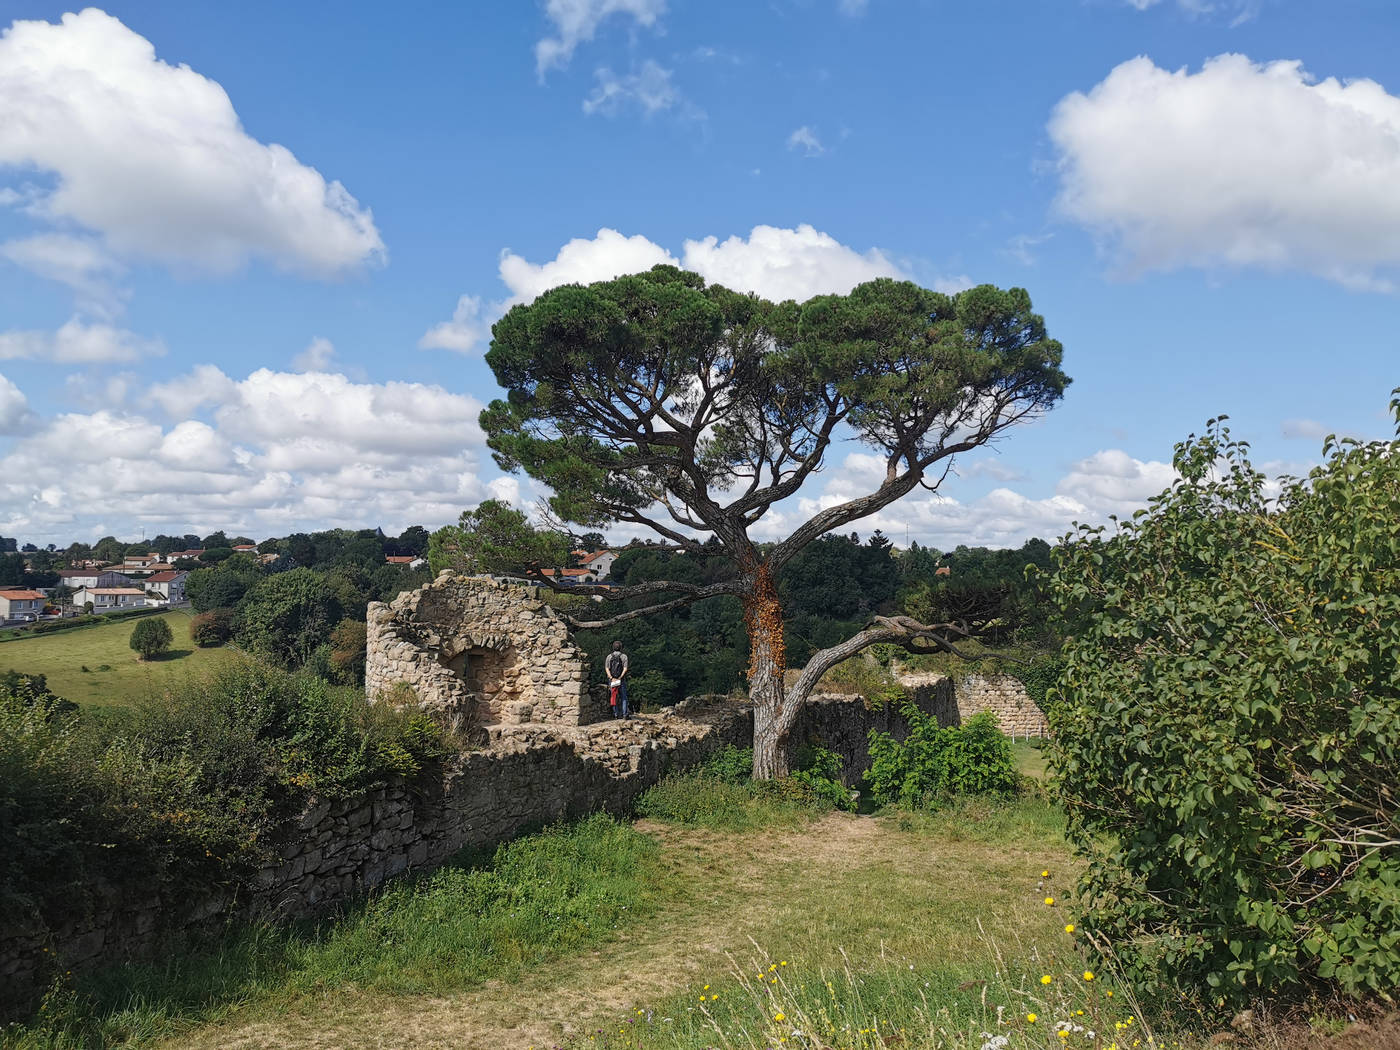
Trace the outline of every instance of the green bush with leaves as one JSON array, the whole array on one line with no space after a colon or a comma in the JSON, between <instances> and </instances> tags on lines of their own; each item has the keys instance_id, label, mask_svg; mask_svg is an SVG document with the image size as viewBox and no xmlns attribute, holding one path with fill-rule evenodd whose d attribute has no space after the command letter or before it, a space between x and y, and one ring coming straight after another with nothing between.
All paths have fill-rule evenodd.
<instances>
[{"instance_id":1,"label":"green bush with leaves","mask_svg":"<svg viewBox=\"0 0 1400 1050\"><path fill-rule=\"evenodd\" d=\"M173 633L167 621L163 619L146 619L137 623L132 632L129 642L130 648L138 652L143 659L150 659L168 650L173 642Z\"/></svg>"},{"instance_id":2,"label":"green bush with leaves","mask_svg":"<svg viewBox=\"0 0 1400 1050\"><path fill-rule=\"evenodd\" d=\"M338 689L308 675L294 675L242 661L157 703L94 724L46 690L38 677L9 674L0 679L0 867L0 933L61 927L112 892L156 896L169 902L241 885L266 857L267 834L311 798L344 799L417 774L446 755L442 733L421 711L369 705L355 690Z\"/></svg>"},{"instance_id":3,"label":"green bush with leaves","mask_svg":"<svg viewBox=\"0 0 1400 1050\"><path fill-rule=\"evenodd\" d=\"M197 647L206 648L221 646L232 639L234 611L228 608L217 608L196 614L192 619L190 625L190 637Z\"/></svg>"},{"instance_id":4,"label":"green bush with leaves","mask_svg":"<svg viewBox=\"0 0 1400 1050\"><path fill-rule=\"evenodd\" d=\"M1400 755L1400 443L1327 440L1323 464L1303 480L1286 479L1277 499L1219 420L1204 433L1177 446L1174 464L1182 479L1112 535L1087 527L1059 552L1051 583L1070 635L1051 713L1054 777L1069 811L1071 839L1088 862L1081 889L1082 929L1143 991L1180 991L1217 1010L1314 991L1394 995L1400 987L1400 822L1395 791Z\"/></svg>"},{"instance_id":5,"label":"green bush with leaves","mask_svg":"<svg viewBox=\"0 0 1400 1050\"><path fill-rule=\"evenodd\" d=\"M1009 739L1002 733L993 715L984 711L957 727L941 727L934 716L922 713L914 704L906 704L901 711L908 724L908 733L903 741L876 729L869 732L871 766L867 776L874 799L881 804L895 803L912 807L931 807L953 796L976 795L1014 796L1020 785Z\"/></svg>"}]
</instances>

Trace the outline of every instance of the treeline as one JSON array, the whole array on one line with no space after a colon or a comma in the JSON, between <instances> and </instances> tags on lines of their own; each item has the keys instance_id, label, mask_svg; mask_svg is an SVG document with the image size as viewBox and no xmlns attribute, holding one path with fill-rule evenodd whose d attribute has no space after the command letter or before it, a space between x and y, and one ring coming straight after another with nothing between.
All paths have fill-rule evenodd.
<instances>
[{"instance_id":1,"label":"treeline","mask_svg":"<svg viewBox=\"0 0 1400 1050\"><path fill-rule=\"evenodd\" d=\"M189 573L184 591L197 615L191 629L196 644L210 647L234 639L241 647L284 669L305 669L336 684L357 685L363 682L365 654L365 614L369 601L388 600L429 580L427 571L385 562L392 552L406 549L406 555L416 555L427 543L427 531L415 526L396 538L385 537L376 530L334 530L265 541L259 547L268 558L233 552Z\"/></svg>"},{"instance_id":2,"label":"treeline","mask_svg":"<svg viewBox=\"0 0 1400 1050\"><path fill-rule=\"evenodd\" d=\"M962 622L989 644L1038 646L1048 639L1048 605L1037 579L1027 577L1026 566L1049 567L1051 546L1036 538L1013 550L961 547L945 552L915 544L900 552L878 530L863 541L858 534L829 535L809 545L785 566L777 584L784 611L788 666L801 667L816 650L844 641L868 624L872 616L903 612L924 622ZM749 656L747 634L738 600L720 596L675 611L630 621L607 630L578 632L577 641L593 658L595 679L602 680L601 658L615 639L623 642L632 659L631 692L646 705L669 704L698 693L727 693L743 686ZM733 570L719 557L642 548L624 551L613 565L610 583L622 586L663 579L696 584L711 583ZM599 615L610 615L628 606L600 606ZM587 615L581 597L576 615Z\"/></svg>"}]
</instances>

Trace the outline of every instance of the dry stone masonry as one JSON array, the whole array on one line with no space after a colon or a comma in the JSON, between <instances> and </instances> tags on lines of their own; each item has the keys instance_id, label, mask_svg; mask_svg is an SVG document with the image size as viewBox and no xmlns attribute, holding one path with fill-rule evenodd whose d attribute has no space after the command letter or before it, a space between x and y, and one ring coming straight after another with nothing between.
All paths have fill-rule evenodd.
<instances>
[{"instance_id":1,"label":"dry stone masonry","mask_svg":"<svg viewBox=\"0 0 1400 1050\"><path fill-rule=\"evenodd\" d=\"M567 627L531 587L480 577L460 576L448 571L429 584L404 593L390 603L370 603L367 618L366 692L371 702L410 697L454 729L474 731L501 724L586 725L604 718L604 705L588 693L588 656L572 642Z\"/></svg>"},{"instance_id":2,"label":"dry stone masonry","mask_svg":"<svg viewBox=\"0 0 1400 1050\"><path fill-rule=\"evenodd\" d=\"M1004 674L971 674L952 678L939 674L906 674L899 675L899 680L913 698L933 712L942 726L957 726L978 713L989 711L995 716L1001 731L1014 739L1049 736L1049 727L1045 715L1029 696L1023 684L1013 676Z\"/></svg>"}]
</instances>

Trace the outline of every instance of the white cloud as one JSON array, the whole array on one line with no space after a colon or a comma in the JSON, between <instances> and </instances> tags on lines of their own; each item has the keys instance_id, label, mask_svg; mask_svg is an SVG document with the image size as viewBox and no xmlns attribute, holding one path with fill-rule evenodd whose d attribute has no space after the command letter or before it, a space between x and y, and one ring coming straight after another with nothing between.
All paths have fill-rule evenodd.
<instances>
[{"instance_id":1,"label":"white cloud","mask_svg":"<svg viewBox=\"0 0 1400 1050\"><path fill-rule=\"evenodd\" d=\"M823 145L813 129L805 124L792 132L787 139L787 146L789 150L801 149L805 156L812 157L820 155L825 152Z\"/></svg>"},{"instance_id":2,"label":"white cloud","mask_svg":"<svg viewBox=\"0 0 1400 1050\"><path fill-rule=\"evenodd\" d=\"M596 84L594 90L582 103L583 113L616 116L623 110L635 107L648 117L673 108L682 100L672 81L672 73L651 59L644 61L637 72L620 76L607 67L601 67L595 71ZM699 112L691 109L689 115L698 117Z\"/></svg>"},{"instance_id":3,"label":"white cloud","mask_svg":"<svg viewBox=\"0 0 1400 1050\"><path fill-rule=\"evenodd\" d=\"M76 293L79 307L106 319L120 312L126 295L115 287L113 279L123 271L121 265L107 253L96 239L63 233L46 233L0 243L0 256L42 277L65 284Z\"/></svg>"},{"instance_id":4,"label":"white cloud","mask_svg":"<svg viewBox=\"0 0 1400 1050\"><path fill-rule=\"evenodd\" d=\"M793 229L755 226L747 238L732 236L721 242L714 236L684 242L680 258L642 235L626 236L612 229L600 229L594 238L576 238L566 243L552 260L536 264L509 250L502 253L498 272L508 294L501 300L485 305L479 297L461 296L452 319L434 326L420 338L420 347L472 352L486 339L490 324L514 304L530 302L548 289L570 283L588 284L646 270L665 263L698 272L709 282L774 299L807 299L818 294L845 293L857 284L879 277L908 278L908 274L876 247L862 253L805 223ZM935 280L935 290L953 292L972 286L965 274Z\"/></svg>"},{"instance_id":5,"label":"white cloud","mask_svg":"<svg viewBox=\"0 0 1400 1050\"><path fill-rule=\"evenodd\" d=\"M1175 6L1184 13L1193 17L1223 14L1231 16L1231 26L1239 25L1256 17L1264 0L1223 0L1217 3L1210 0L1175 0ZM1158 5L1163 0L1124 0L1125 3L1139 11L1144 11Z\"/></svg>"},{"instance_id":6,"label":"white cloud","mask_svg":"<svg viewBox=\"0 0 1400 1050\"><path fill-rule=\"evenodd\" d=\"M459 298L451 320L439 323L427 331L419 340L419 347L426 349L442 349L465 353L473 351L489 334L489 324L482 316L482 302L479 297L464 295Z\"/></svg>"},{"instance_id":7,"label":"white cloud","mask_svg":"<svg viewBox=\"0 0 1400 1050\"><path fill-rule=\"evenodd\" d=\"M961 544L1014 548L1033 536L1051 540L1068 532L1074 523L1107 524L1111 513L1123 520L1172 483L1175 477L1171 464L1137 460L1120 450L1103 450L1075 463L1057 484L1053 495L1037 499L1003 486L972 500L959 500L959 479L951 475L937 494L920 491L851 526L864 534L878 528L902 545L905 538L944 549ZM850 452L841 463L827 469L825 485L819 495L799 497L770 522L768 515L757 525L763 539L778 539L815 512L874 490L884 477L883 459L865 452ZM984 456L967 458L962 479L990 473Z\"/></svg>"},{"instance_id":8,"label":"white cloud","mask_svg":"<svg viewBox=\"0 0 1400 1050\"><path fill-rule=\"evenodd\" d=\"M1400 263L1400 102L1372 80L1313 80L1295 60L1258 64L1241 55L1221 55L1196 72L1163 70L1144 56L1122 63L1088 93L1071 93L1056 106L1048 130L1060 154L1059 210L1107 238L1133 272L1190 266L1253 266L1306 271L1356 288L1391 291L1396 284L1384 271Z\"/></svg>"},{"instance_id":9,"label":"white cloud","mask_svg":"<svg viewBox=\"0 0 1400 1050\"><path fill-rule=\"evenodd\" d=\"M533 264L513 252L503 251L499 266L500 278L509 290L508 305L531 301L550 288L569 283L586 283L611 279L624 274L644 271L658 264L679 265L678 259L642 235L625 236L614 230L603 228L592 239L574 238L561 248L554 259L542 264Z\"/></svg>"},{"instance_id":10,"label":"white cloud","mask_svg":"<svg viewBox=\"0 0 1400 1050\"><path fill-rule=\"evenodd\" d=\"M302 372L324 372L329 370L333 363L335 356L334 344L328 339L318 336L313 338L306 348L293 359L293 367Z\"/></svg>"},{"instance_id":11,"label":"white cloud","mask_svg":"<svg viewBox=\"0 0 1400 1050\"><path fill-rule=\"evenodd\" d=\"M0 373L0 435L18 434L30 423L32 416L26 397L20 389L4 375Z\"/></svg>"},{"instance_id":12,"label":"white cloud","mask_svg":"<svg viewBox=\"0 0 1400 1050\"><path fill-rule=\"evenodd\" d=\"M554 26L555 36L542 38L535 46L537 72L542 79L549 68L566 66L578 46L593 39L601 22L613 14L630 17L637 26L649 28L655 26L666 8L665 0L546 0L545 13Z\"/></svg>"},{"instance_id":13,"label":"white cloud","mask_svg":"<svg viewBox=\"0 0 1400 1050\"><path fill-rule=\"evenodd\" d=\"M483 480L484 438L475 420L483 405L474 397L419 383L357 383L340 374L257 371L241 380L204 366L146 392L154 405L177 410L167 426L140 415L109 410L68 414L46 421L0 457L0 531L42 542L67 542L101 524L112 533L132 537L143 523L159 531L198 531L229 527L258 536L357 523L398 529L415 522L435 526L455 519L461 510L494 493L519 494L518 487ZM14 397L0 380L0 420Z\"/></svg>"},{"instance_id":14,"label":"white cloud","mask_svg":"<svg viewBox=\"0 0 1400 1050\"><path fill-rule=\"evenodd\" d=\"M53 173L57 185L28 203L28 213L61 224L73 223L101 235L108 252L173 264L228 272L257 257L282 268L322 276L336 275L383 256L383 245L371 215L336 181L329 182L281 145L261 143L245 132L227 94L218 84L187 67L158 61L151 43L99 9L91 9L63 15L60 24L17 20L0 38L0 165Z\"/></svg>"},{"instance_id":15,"label":"white cloud","mask_svg":"<svg viewBox=\"0 0 1400 1050\"><path fill-rule=\"evenodd\" d=\"M84 364L126 362L166 353L160 340L147 339L129 331L104 324L88 324L74 317L54 332L34 330L13 330L0 333L0 359L28 359L57 363Z\"/></svg>"},{"instance_id":16,"label":"white cloud","mask_svg":"<svg viewBox=\"0 0 1400 1050\"><path fill-rule=\"evenodd\" d=\"M747 239L732 235L721 243L713 236L684 243L684 267L699 273L708 281L775 300L791 299L804 300L819 294L843 294L858 284L880 277L907 278L908 274L876 247L861 253L804 223L793 230L762 225L754 227Z\"/></svg>"}]
</instances>

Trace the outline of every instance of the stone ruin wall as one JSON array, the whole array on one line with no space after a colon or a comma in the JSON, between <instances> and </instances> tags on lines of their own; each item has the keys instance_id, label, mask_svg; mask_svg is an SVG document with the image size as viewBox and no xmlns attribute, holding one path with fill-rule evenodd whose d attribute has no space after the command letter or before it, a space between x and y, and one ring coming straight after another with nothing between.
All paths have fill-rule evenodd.
<instances>
[{"instance_id":1,"label":"stone ruin wall","mask_svg":"<svg viewBox=\"0 0 1400 1050\"><path fill-rule=\"evenodd\" d=\"M41 990L54 965L75 972L154 956L175 936L198 943L219 933L231 918L288 920L313 915L360 895L394 877L439 866L464 847L489 847L535 828L601 811L625 816L641 794L667 774L696 766L726 744L745 748L752 743L753 716L750 704L723 700L693 700L627 721L609 721L583 726L528 724L492 726L488 746L456 755L431 776L339 801L312 801L303 813L287 821L271 840L273 855L245 886L193 899L164 900L155 892L135 898L112 898L52 933L0 928L0 986ZM844 756L847 779L854 782L868 764L868 729L879 728L903 738L908 723L893 709L869 710L859 696L818 695L807 702L794 733L796 741L817 743Z\"/></svg>"},{"instance_id":2,"label":"stone ruin wall","mask_svg":"<svg viewBox=\"0 0 1400 1050\"><path fill-rule=\"evenodd\" d=\"M419 704L454 729L473 731L504 724L586 725L605 718L604 705L588 691L589 658L571 639L565 623L537 595L534 588L445 572L432 582L386 603L370 603L367 616L366 694L372 702L392 699L399 683L411 688Z\"/></svg>"},{"instance_id":3,"label":"stone ruin wall","mask_svg":"<svg viewBox=\"0 0 1400 1050\"><path fill-rule=\"evenodd\" d=\"M922 707L926 703L943 726L957 726L978 713L989 711L995 716L1001 731L1014 739L1049 737L1049 726L1045 715L1029 696L1023 684L1013 676L1005 674L971 674L952 678L937 674L903 674L898 679Z\"/></svg>"}]
</instances>

